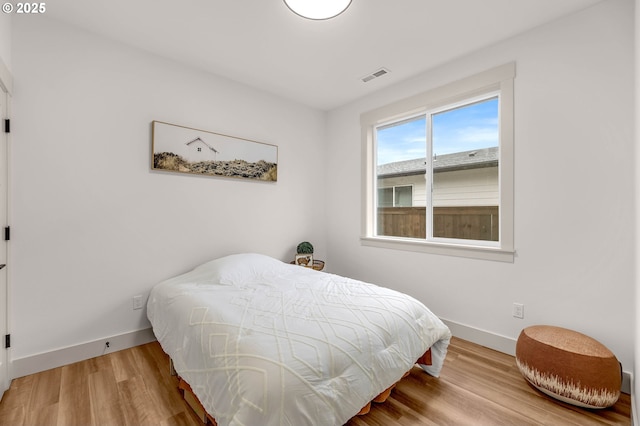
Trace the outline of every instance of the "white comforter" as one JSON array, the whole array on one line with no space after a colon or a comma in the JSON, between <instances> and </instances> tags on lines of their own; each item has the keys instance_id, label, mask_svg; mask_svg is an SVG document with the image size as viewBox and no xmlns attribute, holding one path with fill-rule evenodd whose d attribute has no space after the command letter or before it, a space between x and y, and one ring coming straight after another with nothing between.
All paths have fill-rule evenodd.
<instances>
[{"instance_id":1,"label":"white comforter","mask_svg":"<svg viewBox=\"0 0 640 426\"><path fill-rule=\"evenodd\" d=\"M434 365L422 368L437 377L444 361L451 334L449 329L421 303L407 295L371 284L288 264L260 254L244 254L225 257L204 264L187 273L160 283L151 291L147 311L155 334L163 349L172 359L179 375L187 381L207 411L221 425L267 426L272 425L342 425L378 394L400 379L431 346Z\"/></svg>"}]
</instances>

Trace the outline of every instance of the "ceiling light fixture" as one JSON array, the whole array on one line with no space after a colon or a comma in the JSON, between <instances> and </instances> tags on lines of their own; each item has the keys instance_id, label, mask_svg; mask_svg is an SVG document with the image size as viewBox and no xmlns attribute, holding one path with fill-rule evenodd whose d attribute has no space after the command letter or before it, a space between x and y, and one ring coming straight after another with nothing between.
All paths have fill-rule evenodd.
<instances>
[{"instance_id":1,"label":"ceiling light fixture","mask_svg":"<svg viewBox=\"0 0 640 426\"><path fill-rule=\"evenodd\" d=\"M284 2L291 11L300 16L308 19L317 20L324 20L332 18L340 14L346 10L351 3L351 0L284 0Z\"/></svg>"}]
</instances>

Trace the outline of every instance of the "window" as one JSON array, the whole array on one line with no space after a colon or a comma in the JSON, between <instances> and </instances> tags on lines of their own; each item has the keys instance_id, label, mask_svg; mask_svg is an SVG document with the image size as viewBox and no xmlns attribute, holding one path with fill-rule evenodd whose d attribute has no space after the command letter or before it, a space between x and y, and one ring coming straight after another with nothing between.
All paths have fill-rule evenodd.
<instances>
[{"instance_id":1,"label":"window","mask_svg":"<svg viewBox=\"0 0 640 426\"><path fill-rule=\"evenodd\" d=\"M513 261L513 79L515 75L515 63L502 66L362 115L365 182L363 202L363 244L505 261Z\"/></svg>"},{"instance_id":2,"label":"window","mask_svg":"<svg viewBox=\"0 0 640 426\"><path fill-rule=\"evenodd\" d=\"M378 207L411 207L413 203L413 187L409 185L407 186L378 187L378 194L377 203Z\"/></svg>"}]
</instances>

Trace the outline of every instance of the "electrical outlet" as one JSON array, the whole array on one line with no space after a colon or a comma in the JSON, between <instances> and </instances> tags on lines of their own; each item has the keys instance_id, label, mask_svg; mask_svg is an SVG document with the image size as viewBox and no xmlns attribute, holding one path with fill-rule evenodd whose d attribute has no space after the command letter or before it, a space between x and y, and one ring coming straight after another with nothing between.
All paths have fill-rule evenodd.
<instances>
[{"instance_id":1,"label":"electrical outlet","mask_svg":"<svg viewBox=\"0 0 640 426\"><path fill-rule=\"evenodd\" d=\"M520 303L513 303L513 317L523 319L524 317L524 305Z\"/></svg>"},{"instance_id":2,"label":"electrical outlet","mask_svg":"<svg viewBox=\"0 0 640 426\"><path fill-rule=\"evenodd\" d=\"M133 310L137 310L142 308L143 306L143 296L141 295L137 295L133 297Z\"/></svg>"}]
</instances>

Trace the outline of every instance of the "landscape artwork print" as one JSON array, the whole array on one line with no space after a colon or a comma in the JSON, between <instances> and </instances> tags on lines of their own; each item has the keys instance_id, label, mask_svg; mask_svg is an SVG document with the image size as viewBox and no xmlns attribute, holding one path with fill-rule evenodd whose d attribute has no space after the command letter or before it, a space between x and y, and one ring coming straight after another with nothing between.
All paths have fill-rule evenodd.
<instances>
[{"instance_id":1,"label":"landscape artwork print","mask_svg":"<svg viewBox=\"0 0 640 426\"><path fill-rule=\"evenodd\" d=\"M192 174L222 177L251 179L263 181L277 181L278 146L225 135L157 121L153 121L152 136L152 169Z\"/></svg>"}]
</instances>

